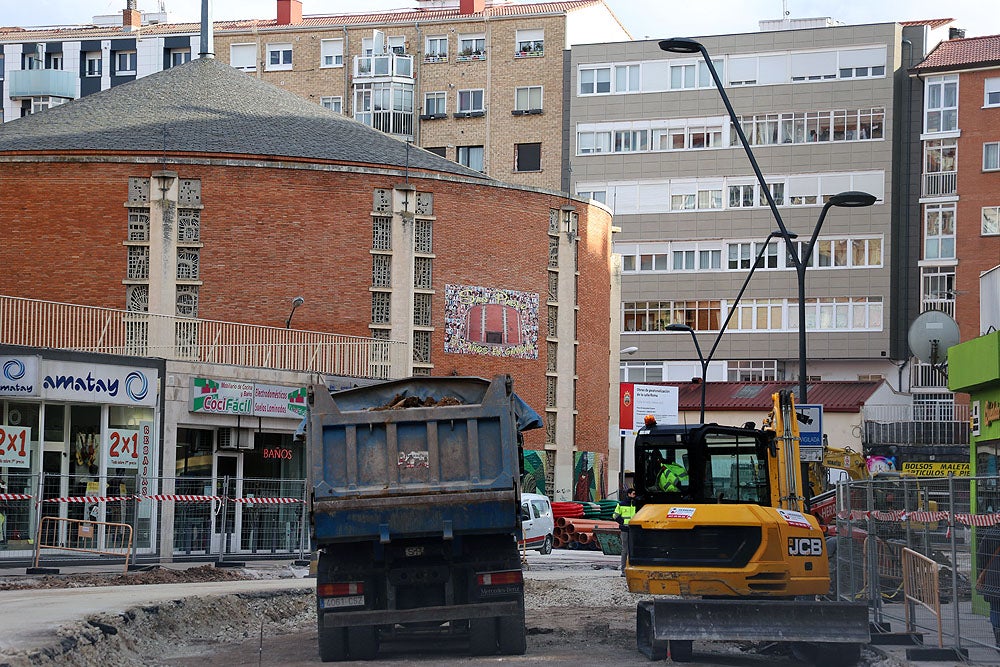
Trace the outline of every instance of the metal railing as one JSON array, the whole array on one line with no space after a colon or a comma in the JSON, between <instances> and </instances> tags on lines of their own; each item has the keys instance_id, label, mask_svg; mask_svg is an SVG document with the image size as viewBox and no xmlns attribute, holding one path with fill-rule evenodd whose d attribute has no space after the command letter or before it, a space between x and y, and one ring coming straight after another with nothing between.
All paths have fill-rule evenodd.
<instances>
[{"instance_id":1,"label":"metal railing","mask_svg":"<svg viewBox=\"0 0 1000 667\"><path fill-rule=\"evenodd\" d=\"M969 406L962 404L956 404L950 401L931 401L906 405L875 405L862 407L862 441L865 446L886 445L968 445Z\"/></svg>"},{"instance_id":2,"label":"metal railing","mask_svg":"<svg viewBox=\"0 0 1000 667\"><path fill-rule=\"evenodd\" d=\"M922 196L926 197L945 196L954 195L957 191L957 171L943 172L925 173L923 176L923 187Z\"/></svg>"},{"instance_id":3,"label":"metal railing","mask_svg":"<svg viewBox=\"0 0 1000 667\"><path fill-rule=\"evenodd\" d=\"M837 487L837 529L831 567L837 599L867 601L874 628L905 627L908 634L936 634L940 646L968 653L968 664L996 664L1000 630L991 624L990 611L1000 597L1000 509L1000 480L996 477L954 477L910 478L841 482ZM911 567L918 564L920 577Z\"/></svg>"},{"instance_id":4,"label":"metal railing","mask_svg":"<svg viewBox=\"0 0 1000 667\"><path fill-rule=\"evenodd\" d=\"M403 342L219 321L178 317L29 299L0 295L0 343L15 345L208 363L214 363L380 379L391 379L407 375L409 346Z\"/></svg>"}]
</instances>

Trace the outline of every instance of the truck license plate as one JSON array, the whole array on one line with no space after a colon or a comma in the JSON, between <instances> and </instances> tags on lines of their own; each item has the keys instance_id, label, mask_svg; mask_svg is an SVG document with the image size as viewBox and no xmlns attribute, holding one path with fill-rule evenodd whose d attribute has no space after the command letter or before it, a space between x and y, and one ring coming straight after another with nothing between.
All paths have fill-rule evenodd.
<instances>
[{"instance_id":1,"label":"truck license plate","mask_svg":"<svg viewBox=\"0 0 1000 667\"><path fill-rule=\"evenodd\" d=\"M364 595L352 595L354 596L349 596L329 598L322 598L321 604L324 609L345 607L354 606L363 606L365 602Z\"/></svg>"}]
</instances>

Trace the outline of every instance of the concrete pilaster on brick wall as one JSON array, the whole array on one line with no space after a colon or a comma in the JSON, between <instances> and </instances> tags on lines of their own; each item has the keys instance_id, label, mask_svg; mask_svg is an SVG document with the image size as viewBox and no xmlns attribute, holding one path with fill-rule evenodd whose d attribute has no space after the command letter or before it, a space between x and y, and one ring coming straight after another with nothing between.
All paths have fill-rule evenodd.
<instances>
[{"instance_id":1,"label":"concrete pilaster on brick wall","mask_svg":"<svg viewBox=\"0 0 1000 667\"><path fill-rule=\"evenodd\" d=\"M177 172L161 169L152 171L150 180L149 233L149 290L148 313L171 316L176 315L177 259L177 203L179 187ZM153 349L167 350L173 348L175 341L172 321L165 318L151 318L147 344ZM122 225L122 230L127 229L127 223Z\"/></svg>"},{"instance_id":2,"label":"concrete pilaster on brick wall","mask_svg":"<svg viewBox=\"0 0 1000 667\"><path fill-rule=\"evenodd\" d=\"M390 301L390 339L408 342L409 347L407 375L412 374L413 362L413 342L414 330L413 319L414 297L414 231L414 213L416 205L416 188L409 184L396 184L392 191L392 244L391 277L392 290Z\"/></svg>"},{"instance_id":3,"label":"concrete pilaster on brick wall","mask_svg":"<svg viewBox=\"0 0 1000 667\"><path fill-rule=\"evenodd\" d=\"M557 327L556 394L556 438L555 489L572 489L574 482L574 459L573 454L576 449L575 416L576 400L576 366L577 266L578 215L572 206L565 206L558 212L559 218L558 245Z\"/></svg>"}]
</instances>

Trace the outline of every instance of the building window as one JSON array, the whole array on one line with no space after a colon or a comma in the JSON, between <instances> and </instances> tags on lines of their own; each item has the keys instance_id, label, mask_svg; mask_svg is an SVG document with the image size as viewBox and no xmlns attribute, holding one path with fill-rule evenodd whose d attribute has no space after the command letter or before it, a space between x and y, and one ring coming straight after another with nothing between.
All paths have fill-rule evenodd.
<instances>
[{"instance_id":1,"label":"building window","mask_svg":"<svg viewBox=\"0 0 1000 667\"><path fill-rule=\"evenodd\" d=\"M1000 169L1000 142L991 142L989 143L984 143L983 156L983 170L987 171Z\"/></svg>"},{"instance_id":2,"label":"building window","mask_svg":"<svg viewBox=\"0 0 1000 667\"><path fill-rule=\"evenodd\" d=\"M516 42L515 57L520 58L527 57L540 56L544 54L544 30L540 29L516 30Z\"/></svg>"},{"instance_id":3,"label":"building window","mask_svg":"<svg viewBox=\"0 0 1000 667\"><path fill-rule=\"evenodd\" d=\"M955 131L957 127L958 95L958 81L957 74L943 77L928 79L926 86L925 105L925 133Z\"/></svg>"},{"instance_id":4,"label":"building window","mask_svg":"<svg viewBox=\"0 0 1000 667\"><path fill-rule=\"evenodd\" d=\"M954 203L947 204L929 204L925 206L924 259L955 259L955 218L956 212Z\"/></svg>"},{"instance_id":5,"label":"building window","mask_svg":"<svg viewBox=\"0 0 1000 667\"><path fill-rule=\"evenodd\" d=\"M457 162L471 169L482 172L484 171L484 146L459 146L457 149Z\"/></svg>"},{"instance_id":6,"label":"building window","mask_svg":"<svg viewBox=\"0 0 1000 667\"><path fill-rule=\"evenodd\" d=\"M245 43L243 44L232 44L230 47L230 65L235 68L244 71L256 71L257 46L253 43Z\"/></svg>"},{"instance_id":7,"label":"building window","mask_svg":"<svg viewBox=\"0 0 1000 667\"><path fill-rule=\"evenodd\" d=\"M199 280L199 248L178 248L177 255L177 274L176 276L178 280Z\"/></svg>"},{"instance_id":8,"label":"building window","mask_svg":"<svg viewBox=\"0 0 1000 667\"><path fill-rule=\"evenodd\" d=\"M667 325L674 323L686 324L696 331L718 331L722 320L722 309L720 300L708 301L700 301L625 302L623 308L623 332L641 332L664 331Z\"/></svg>"},{"instance_id":9,"label":"building window","mask_svg":"<svg viewBox=\"0 0 1000 667\"><path fill-rule=\"evenodd\" d=\"M579 72L579 95L610 94L611 90L611 67L600 67L598 68L581 68Z\"/></svg>"},{"instance_id":10,"label":"building window","mask_svg":"<svg viewBox=\"0 0 1000 667\"><path fill-rule=\"evenodd\" d=\"M578 154L611 153L611 131L595 131L593 132L578 132L578 137L577 150Z\"/></svg>"},{"instance_id":11,"label":"building window","mask_svg":"<svg viewBox=\"0 0 1000 667\"><path fill-rule=\"evenodd\" d=\"M322 107L338 113L342 113L342 97L338 96L333 96L331 97L321 97L320 102Z\"/></svg>"},{"instance_id":12,"label":"building window","mask_svg":"<svg viewBox=\"0 0 1000 667\"><path fill-rule=\"evenodd\" d=\"M116 53L116 74L134 74L136 71L137 53L134 51L120 51Z\"/></svg>"},{"instance_id":13,"label":"building window","mask_svg":"<svg viewBox=\"0 0 1000 667\"><path fill-rule=\"evenodd\" d=\"M731 382L772 382L778 380L777 367L777 362L772 360L736 360L727 362L727 380Z\"/></svg>"},{"instance_id":14,"label":"building window","mask_svg":"<svg viewBox=\"0 0 1000 667\"><path fill-rule=\"evenodd\" d=\"M426 62L437 62L446 61L448 57L448 40L447 36L432 36L426 38L424 60Z\"/></svg>"},{"instance_id":15,"label":"building window","mask_svg":"<svg viewBox=\"0 0 1000 667\"><path fill-rule=\"evenodd\" d=\"M101 52L87 52L85 55L85 72L87 77L100 77L102 74L102 56Z\"/></svg>"},{"instance_id":16,"label":"building window","mask_svg":"<svg viewBox=\"0 0 1000 667\"><path fill-rule=\"evenodd\" d=\"M984 85L984 106L989 107L996 106L1000 106L1000 78L986 78Z\"/></svg>"},{"instance_id":17,"label":"building window","mask_svg":"<svg viewBox=\"0 0 1000 667\"><path fill-rule=\"evenodd\" d=\"M191 49L189 48L170 49L170 66L172 67L184 64L191 61Z\"/></svg>"},{"instance_id":18,"label":"building window","mask_svg":"<svg viewBox=\"0 0 1000 667\"><path fill-rule=\"evenodd\" d=\"M339 67L343 67L343 39L326 39L321 41L321 68ZM289 65L290 63L290 46L289 48Z\"/></svg>"},{"instance_id":19,"label":"building window","mask_svg":"<svg viewBox=\"0 0 1000 667\"><path fill-rule=\"evenodd\" d=\"M641 92L640 81L640 66L637 64L621 65L615 67L615 93L628 93Z\"/></svg>"},{"instance_id":20,"label":"building window","mask_svg":"<svg viewBox=\"0 0 1000 667\"><path fill-rule=\"evenodd\" d=\"M45 69L52 70L62 70L63 66L63 54L59 52L49 53L45 53ZM2 61L0 61L0 66L2 66Z\"/></svg>"},{"instance_id":21,"label":"building window","mask_svg":"<svg viewBox=\"0 0 1000 667\"><path fill-rule=\"evenodd\" d=\"M528 86L526 87L519 87L515 89L515 110L520 111L542 110L542 86Z\"/></svg>"},{"instance_id":22,"label":"building window","mask_svg":"<svg viewBox=\"0 0 1000 667\"><path fill-rule=\"evenodd\" d=\"M481 60L485 59L486 50L485 45L485 34L476 34L474 35L462 35L459 39L459 60Z\"/></svg>"},{"instance_id":23,"label":"building window","mask_svg":"<svg viewBox=\"0 0 1000 667\"><path fill-rule=\"evenodd\" d=\"M520 172L541 171L540 149L541 143L523 143L521 144L515 144L515 171Z\"/></svg>"},{"instance_id":24,"label":"building window","mask_svg":"<svg viewBox=\"0 0 1000 667\"><path fill-rule=\"evenodd\" d=\"M424 105L424 116L442 117L447 115L447 93L443 91L430 92L425 94Z\"/></svg>"},{"instance_id":25,"label":"building window","mask_svg":"<svg viewBox=\"0 0 1000 667\"><path fill-rule=\"evenodd\" d=\"M390 308L391 294L387 292L372 292L372 324L390 324Z\"/></svg>"},{"instance_id":26,"label":"building window","mask_svg":"<svg viewBox=\"0 0 1000 667\"><path fill-rule=\"evenodd\" d=\"M996 235L1000 234L1000 207L984 207L982 210L982 222L981 233L985 236Z\"/></svg>"},{"instance_id":27,"label":"building window","mask_svg":"<svg viewBox=\"0 0 1000 667\"><path fill-rule=\"evenodd\" d=\"M692 249L693 250L681 250L673 251L673 269L676 271L680 271L695 270L695 257L696 251Z\"/></svg>"},{"instance_id":28,"label":"building window","mask_svg":"<svg viewBox=\"0 0 1000 667\"><path fill-rule=\"evenodd\" d=\"M268 71L287 70L292 70L292 44L267 44L267 64L266 68Z\"/></svg>"},{"instance_id":29,"label":"building window","mask_svg":"<svg viewBox=\"0 0 1000 667\"><path fill-rule=\"evenodd\" d=\"M427 147L424 149L443 158L447 158L447 147Z\"/></svg>"},{"instance_id":30,"label":"building window","mask_svg":"<svg viewBox=\"0 0 1000 667\"><path fill-rule=\"evenodd\" d=\"M458 104L457 109L459 113L467 113L480 112L484 111L484 93L483 89L475 89L471 90L458 90Z\"/></svg>"},{"instance_id":31,"label":"building window","mask_svg":"<svg viewBox=\"0 0 1000 667\"><path fill-rule=\"evenodd\" d=\"M955 288L955 272L954 267L928 266L921 268L922 280L922 287L921 302L922 310L937 310L953 316L954 310L956 293Z\"/></svg>"}]
</instances>

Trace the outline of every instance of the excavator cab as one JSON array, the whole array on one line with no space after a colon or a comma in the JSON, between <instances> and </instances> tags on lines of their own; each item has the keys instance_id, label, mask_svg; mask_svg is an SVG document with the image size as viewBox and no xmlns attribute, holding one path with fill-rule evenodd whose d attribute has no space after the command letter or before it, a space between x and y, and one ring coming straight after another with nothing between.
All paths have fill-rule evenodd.
<instances>
[{"instance_id":1,"label":"excavator cab","mask_svg":"<svg viewBox=\"0 0 1000 667\"><path fill-rule=\"evenodd\" d=\"M637 479L637 505L685 502L698 504L725 503L771 504L771 492L768 471L768 451L773 448L773 431L767 431L709 424L692 426L674 425L650 425L640 430L635 444ZM664 489L665 471L675 471L678 464L684 472L678 483Z\"/></svg>"}]
</instances>

